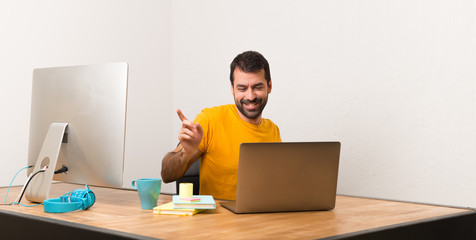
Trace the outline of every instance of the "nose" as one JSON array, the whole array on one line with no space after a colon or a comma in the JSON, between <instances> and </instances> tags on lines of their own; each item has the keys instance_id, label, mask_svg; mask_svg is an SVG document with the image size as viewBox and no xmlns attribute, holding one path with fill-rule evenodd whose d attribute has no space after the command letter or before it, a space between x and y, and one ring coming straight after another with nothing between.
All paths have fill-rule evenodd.
<instances>
[{"instance_id":1,"label":"nose","mask_svg":"<svg viewBox=\"0 0 476 240\"><path fill-rule=\"evenodd\" d=\"M254 101L256 97L256 95L252 89L248 89L247 93L246 94L246 98L250 101Z\"/></svg>"}]
</instances>

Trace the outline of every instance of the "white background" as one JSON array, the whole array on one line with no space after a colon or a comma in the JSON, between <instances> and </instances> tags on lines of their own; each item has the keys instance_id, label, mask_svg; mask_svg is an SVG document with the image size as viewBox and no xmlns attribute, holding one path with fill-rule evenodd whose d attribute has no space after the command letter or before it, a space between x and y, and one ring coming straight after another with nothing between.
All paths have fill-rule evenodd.
<instances>
[{"instance_id":1,"label":"white background","mask_svg":"<svg viewBox=\"0 0 476 240\"><path fill-rule=\"evenodd\" d=\"M229 80L229 63L237 54L246 50L258 50L269 60L274 85L264 116L278 124L284 141L318 141L337 140L342 142L342 148L338 192L344 194L476 208L476 24L476 6L473 0L386 0L258 1L254 0L238 1L144 1L44 1L0 1L0 104L2 115L0 122L0 185L7 186L16 172L26 164L28 140L32 68L124 61L128 62L130 70L124 186L128 187L132 178L160 176L161 158L176 145L179 122L174 110L179 107L191 119L204 107L233 103ZM163 185L163 192L173 192L175 185ZM26 177L22 174L14 184L21 185Z\"/></svg>"}]
</instances>

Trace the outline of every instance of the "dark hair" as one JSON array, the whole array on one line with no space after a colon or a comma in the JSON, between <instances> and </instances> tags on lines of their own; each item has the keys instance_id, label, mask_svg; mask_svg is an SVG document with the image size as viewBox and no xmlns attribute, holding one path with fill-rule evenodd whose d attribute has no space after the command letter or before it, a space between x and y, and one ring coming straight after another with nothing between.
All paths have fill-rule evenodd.
<instances>
[{"instance_id":1,"label":"dark hair","mask_svg":"<svg viewBox=\"0 0 476 240\"><path fill-rule=\"evenodd\" d=\"M246 51L236 56L230 65L230 79L232 86L234 83L234 71L237 66L242 72L248 73L256 73L263 69L265 73L265 78L268 85L271 79L270 71L268 62L263 56L263 55L255 51Z\"/></svg>"}]
</instances>

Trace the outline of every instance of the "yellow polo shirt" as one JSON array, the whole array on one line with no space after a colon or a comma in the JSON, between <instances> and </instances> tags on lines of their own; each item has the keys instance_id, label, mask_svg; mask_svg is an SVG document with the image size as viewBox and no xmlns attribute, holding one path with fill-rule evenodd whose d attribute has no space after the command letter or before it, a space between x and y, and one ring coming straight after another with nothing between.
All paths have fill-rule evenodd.
<instances>
[{"instance_id":1,"label":"yellow polo shirt","mask_svg":"<svg viewBox=\"0 0 476 240\"><path fill-rule=\"evenodd\" d=\"M240 144L246 142L281 142L279 129L270 119L262 119L261 124L257 125L251 124L241 119L234 104L230 104L211 108L205 108L197 116L194 122L199 122L204 131L204 134L201 142L198 147L202 153L200 165L200 194L205 195L211 195L215 198L220 199L236 200L236 186Z\"/></svg>"}]
</instances>

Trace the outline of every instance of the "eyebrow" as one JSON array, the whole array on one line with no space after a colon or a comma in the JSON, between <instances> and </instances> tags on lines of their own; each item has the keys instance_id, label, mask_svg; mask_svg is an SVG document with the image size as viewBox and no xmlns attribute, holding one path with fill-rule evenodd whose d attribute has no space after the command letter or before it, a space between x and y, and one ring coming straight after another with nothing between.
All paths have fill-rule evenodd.
<instances>
[{"instance_id":1,"label":"eyebrow","mask_svg":"<svg viewBox=\"0 0 476 240\"><path fill-rule=\"evenodd\" d=\"M255 87L260 86L264 86L264 83L259 83L255 84L251 86L252 88ZM241 84L237 84L236 87L248 87L248 85Z\"/></svg>"}]
</instances>

